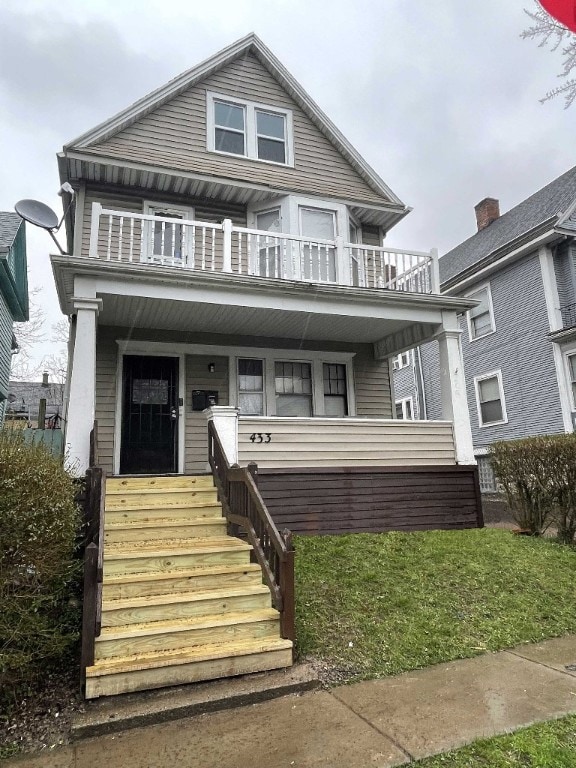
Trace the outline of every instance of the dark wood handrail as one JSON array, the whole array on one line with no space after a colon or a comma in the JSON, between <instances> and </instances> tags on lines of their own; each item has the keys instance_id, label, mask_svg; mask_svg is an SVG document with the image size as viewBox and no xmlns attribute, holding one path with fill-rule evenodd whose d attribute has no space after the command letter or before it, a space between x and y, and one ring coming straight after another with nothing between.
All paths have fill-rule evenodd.
<instances>
[{"instance_id":1,"label":"dark wood handrail","mask_svg":"<svg viewBox=\"0 0 576 768\"><path fill-rule=\"evenodd\" d=\"M286 531L281 534L278 530L257 487L255 479L257 472L255 463L246 468L229 464L213 422L208 422L209 461L225 516L233 533L237 533L238 526L244 530L247 538L253 549L254 556L262 569L264 581L271 590L273 604L281 614L281 632L283 638L295 640L294 605L294 551L290 532Z\"/></svg>"},{"instance_id":2,"label":"dark wood handrail","mask_svg":"<svg viewBox=\"0 0 576 768\"><path fill-rule=\"evenodd\" d=\"M96 421L90 436L90 465L86 473L85 514L85 538L83 603L81 657L81 684L85 686L85 669L94 664L95 648L95 639L101 634L101 622L104 542L104 513L106 473L102 468L92 464L96 457L97 423Z\"/></svg>"}]
</instances>

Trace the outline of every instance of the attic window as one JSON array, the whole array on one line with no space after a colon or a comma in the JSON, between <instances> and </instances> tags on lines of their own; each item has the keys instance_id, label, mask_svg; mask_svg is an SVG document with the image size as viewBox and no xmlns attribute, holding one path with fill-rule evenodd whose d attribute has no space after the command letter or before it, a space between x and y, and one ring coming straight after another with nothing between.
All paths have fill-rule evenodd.
<instances>
[{"instance_id":1,"label":"attic window","mask_svg":"<svg viewBox=\"0 0 576 768\"><path fill-rule=\"evenodd\" d=\"M209 151L230 155L235 155L259 161L281 165L292 165L292 113L288 110L229 97L209 92L207 96L207 147Z\"/></svg>"}]
</instances>

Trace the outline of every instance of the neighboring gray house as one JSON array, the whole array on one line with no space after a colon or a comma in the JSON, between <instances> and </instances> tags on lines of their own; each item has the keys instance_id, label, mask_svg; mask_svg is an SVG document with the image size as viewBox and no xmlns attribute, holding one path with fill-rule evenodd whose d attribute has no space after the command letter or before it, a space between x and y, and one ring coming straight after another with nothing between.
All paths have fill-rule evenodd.
<instances>
[{"instance_id":1,"label":"neighboring gray house","mask_svg":"<svg viewBox=\"0 0 576 768\"><path fill-rule=\"evenodd\" d=\"M478 306L460 317L462 348L475 454L479 464L482 491L494 490L494 480L485 456L491 443L496 440L573 431L576 405L576 169L573 168L500 217L498 201L489 197L476 206L478 232L439 259L441 289L444 294L477 299ZM437 342L431 342L396 358L394 382L397 415L402 418L437 418L440 411L440 366Z\"/></svg>"},{"instance_id":2,"label":"neighboring gray house","mask_svg":"<svg viewBox=\"0 0 576 768\"><path fill-rule=\"evenodd\" d=\"M37 426L40 402L41 398L46 400L46 425L51 428L60 426L62 411L64 385L60 383L49 383L45 373L43 382L10 381L5 414L6 421L15 420L25 421L32 426Z\"/></svg>"},{"instance_id":3,"label":"neighboring gray house","mask_svg":"<svg viewBox=\"0 0 576 768\"><path fill-rule=\"evenodd\" d=\"M16 213L0 212L0 427L3 422L8 390L10 370L13 351L17 348L17 342L13 332L13 321L28 321L28 295L26 257L25 226L23 221Z\"/></svg>"}]
</instances>

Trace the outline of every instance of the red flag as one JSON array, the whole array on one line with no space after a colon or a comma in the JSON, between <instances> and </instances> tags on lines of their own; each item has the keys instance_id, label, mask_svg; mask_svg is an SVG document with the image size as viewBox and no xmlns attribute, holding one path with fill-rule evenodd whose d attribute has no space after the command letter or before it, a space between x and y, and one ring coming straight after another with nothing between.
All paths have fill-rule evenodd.
<instances>
[{"instance_id":1,"label":"red flag","mask_svg":"<svg viewBox=\"0 0 576 768\"><path fill-rule=\"evenodd\" d=\"M538 0L545 10L550 15L573 32L576 33L576 0Z\"/></svg>"}]
</instances>

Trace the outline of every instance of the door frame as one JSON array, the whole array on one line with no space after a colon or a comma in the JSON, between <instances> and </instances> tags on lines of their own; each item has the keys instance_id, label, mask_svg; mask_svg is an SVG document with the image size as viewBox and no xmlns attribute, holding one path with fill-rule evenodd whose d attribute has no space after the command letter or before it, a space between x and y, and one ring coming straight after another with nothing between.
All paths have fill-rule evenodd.
<instances>
[{"instance_id":1,"label":"door frame","mask_svg":"<svg viewBox=\"0 0 576 768\"><path fill-rule=\"evenodd\" d=\"M139 355L149 357L169 357L178 359L178 397L184 405L178 405L178 422L177 426L178 432L177 440L178 450L177 474L184 474L185 460L185 436L186 400L185 383L186 379L185 364L185 354L177 352L155 350L151 351L147 344L135 345L131 342L127 350L128 343L118 342L119 346L117 358L116 379L116 395L114 429L114 450L113 471L115 475L120 475L120 467L123 397L124 355Z\"/></svg>"}]
</instances>

